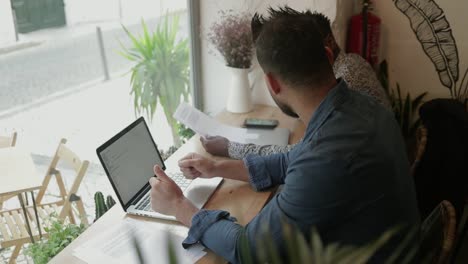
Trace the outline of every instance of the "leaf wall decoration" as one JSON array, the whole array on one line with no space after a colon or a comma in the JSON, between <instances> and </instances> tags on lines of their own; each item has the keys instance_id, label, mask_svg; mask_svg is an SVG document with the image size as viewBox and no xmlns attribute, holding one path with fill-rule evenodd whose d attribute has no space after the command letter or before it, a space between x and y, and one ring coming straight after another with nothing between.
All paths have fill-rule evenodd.
<instances>
[{"instance_id":1,"label":"leaf wall decoration","mask_svg":"<svg viewBox=\"0 0 468 264\"><path fill-rule=\"evenodd\" d=\"M453 93L452 89L459 78L459 60L457 47L448 21L445 16L444 12L437 4L434 0L394 0L396 7L409 18L413 30L422 46L424 51L433 63L439 75L441 83Z\"/></svg>"}]
</instances>

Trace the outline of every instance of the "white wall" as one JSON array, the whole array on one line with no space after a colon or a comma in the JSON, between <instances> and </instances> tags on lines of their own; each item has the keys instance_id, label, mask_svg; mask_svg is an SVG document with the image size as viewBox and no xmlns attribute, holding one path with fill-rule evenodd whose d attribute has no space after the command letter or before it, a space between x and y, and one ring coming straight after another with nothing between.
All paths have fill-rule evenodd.
<instances>
[{"instance_id":1,"label":"white wall","mask_svg":"<svg viewBox=\"0 0 468 264\"><path fill-rule=\"evenodd\" d=\"M119 17L119 11L118 0L101 0L97 1L93 0L64 0L67 25L72 25L82 23L97 21L102 21L118 19Z\"/></svg>"},{"instance_id":2,"label":"white wall","mask_svg":"<svg viewBox=\"0 0 468 264\"><path fill-rule=\"evenodd\" d=\"M374 1L376 4L376 11L381 18L383 23L382 46L381 58L387 59L389 64L390 80L393 87L397 81L404 91L409 91L414 96L425 91L429 91L429 98L442 97L450 97L449 90L442 85L436 72L434 66L423 50L420 44L412 30L408 18L395 7L393 1ZM452 33L455 39L457 44L460 62L459 66L460 74L460 81L468 66L468 41L466 13L468 9L468 1L439 0L435 0L438 5L443 9L452 29Z\"/></svg>"},{"instance_id":3,"label":"white wall","mask_svg":"<svg viewBox=\"0 0 468 264\"><path fill-rule=\"evenodd\" d=\"M141 18L153 18L159 16L167 11L169 12L187 9L186 0L101 0L97 1L93 0L65 0L65 8L68 26L80 23L99 21L117 20L121 18L127 22L139 22Z\"/></svg>"},{"instance_id":4,"label":"white wall","mask_svg":"<svg viewBox=\"0 0 468 264\"><path fill-rule=\"evenodd\" d=\"M15 36L14 26L11 6L9 1L0 1L0 46L11 44L15 42L16 41Z\"/></svg>"},{"instance_id":5,"label":"white wall","mask_svg":"<svg viewBox=\"0 0 468 264\"><path fill-rule=\"evenodd\" d=\"M268 6L274 6L287 4L294 9L302 10L307 9L316 10L325 14L334 22L337 11L337 5L341 8L338 14L341 17L336 22L333 29L337 31L339 43L343 43L346 33L346 29L341 28L347 21L352 12L352 1L346 0L339 0L335 1L327 0L274 0L270 1L260 0L246 0L242 1L230 0L204 0L200 2L202 41L201 55L202 59L202 84L204 108L205 111L213 114L221 111L225 107L228 89L227 84L230 80L230 76L226 68L222 57L212 54L213 49L209 45L206 36L207 31L211 24L217 19L219 10L233 9L236 10L248 10L252 12L264 12ZM254 63L254 67L249 77L253 86L253 98L255 103L270 104L274 105L263 80L263 75L259 66Z\"/></svg>"},{"instance_id":6,"label":"white wall","mask_svg":"<svg viewBox=\"0 0 468 264\"><path fill-rule=\"evenodd\" d=\"M187 9L187 4L186 0L122 0L122 14L124 19L139 18L152 18L164 15L167 12L172 12Z\"/></svg>"}]
</instances>

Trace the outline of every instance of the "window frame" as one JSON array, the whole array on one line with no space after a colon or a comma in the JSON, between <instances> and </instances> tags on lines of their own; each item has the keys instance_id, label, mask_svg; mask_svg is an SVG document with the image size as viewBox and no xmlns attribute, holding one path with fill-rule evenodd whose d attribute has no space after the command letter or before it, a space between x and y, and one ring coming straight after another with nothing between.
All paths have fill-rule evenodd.
<instances>
[{"instance_id":1,"label":"window frame","mask_svg":"<svg viewBox=\"0 0 468 264\"><path fill-rule=\"evenodd\" d=\"M190 81L192 89L191 88L193 102L193 106L201 110L203 109L203 96L201 86L201 51L200 30L200 2L196 0L187 0L188 16L188 27L190 30Z\"/></svg>"}]
</instances>

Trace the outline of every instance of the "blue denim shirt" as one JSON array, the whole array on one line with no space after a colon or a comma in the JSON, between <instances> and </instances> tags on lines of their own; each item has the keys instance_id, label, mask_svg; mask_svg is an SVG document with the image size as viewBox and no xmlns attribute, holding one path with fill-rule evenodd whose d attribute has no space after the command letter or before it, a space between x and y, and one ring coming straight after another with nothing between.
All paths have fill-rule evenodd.
<instances>
[{"instance_id":1,"label":"blue denim shirt","mask_svg":"<svg viewBox=\"0 0 468 264\"><path fill-rule=\"evenodd\" d=\"M228 212L217 210L202 210L193 217L188 236L183 243L184 247L200 242L232 263L239 263L240 237L244 235L248 238L252 252L256 252L256 238L267 227L280 251L284 248L282 237L282 219L296 226L308 237L313 226L319 233L325 244L335 242L350 245L360 245L371 242L385 231L398 225L418 226L419 220L413 183L409 173L409 167L404 145L399 128L392 114L370 98L349 90L345 82L340 80L319 106L308 125L303 139L291 152L264 157L256 156L249 156L243 160L250 174L250 183L255 190L260 191L273 186L284 184L282 191L271 200L248 225L244 227L236 223Z\"/></svg>"}]
</instances>

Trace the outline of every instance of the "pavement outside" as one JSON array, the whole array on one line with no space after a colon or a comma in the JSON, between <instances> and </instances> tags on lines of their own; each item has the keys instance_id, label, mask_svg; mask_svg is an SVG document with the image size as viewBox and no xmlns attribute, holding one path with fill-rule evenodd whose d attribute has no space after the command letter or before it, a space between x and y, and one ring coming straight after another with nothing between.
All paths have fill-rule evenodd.
<instances>
[{"instance_id":1,"label":"pavement outside","mask_svg":"<svg viewBox=\"0 0 468 264\"><path fill-rule=\"evenodd\" d=\"M0 83L0 116L22 106L34 103L39 99L44 99L53 94L60 93L86 83L104 80L104 69L96 31L96 27L100 26L102 33L103 45L109 73L113 77L124 70L128 70L133 64L118 53L122 50L121 44L128 48L131 42L122 28L124 24L132 34L141 34L141 22L110 21L93 24L81 24L77 26L46 29L26 34L20 35L20 42L16 45L17 51L2 54L0 51L0 75L2 79ZM180 36L188 36L187 13L181 13L178 32ZM156 17L145 21L150 30L154 30L161 18ZM28 43L41 43L38 45L25 45ZM8 46L8 50L14 50L14 46Z\"/></svg>"}]
</instances>

